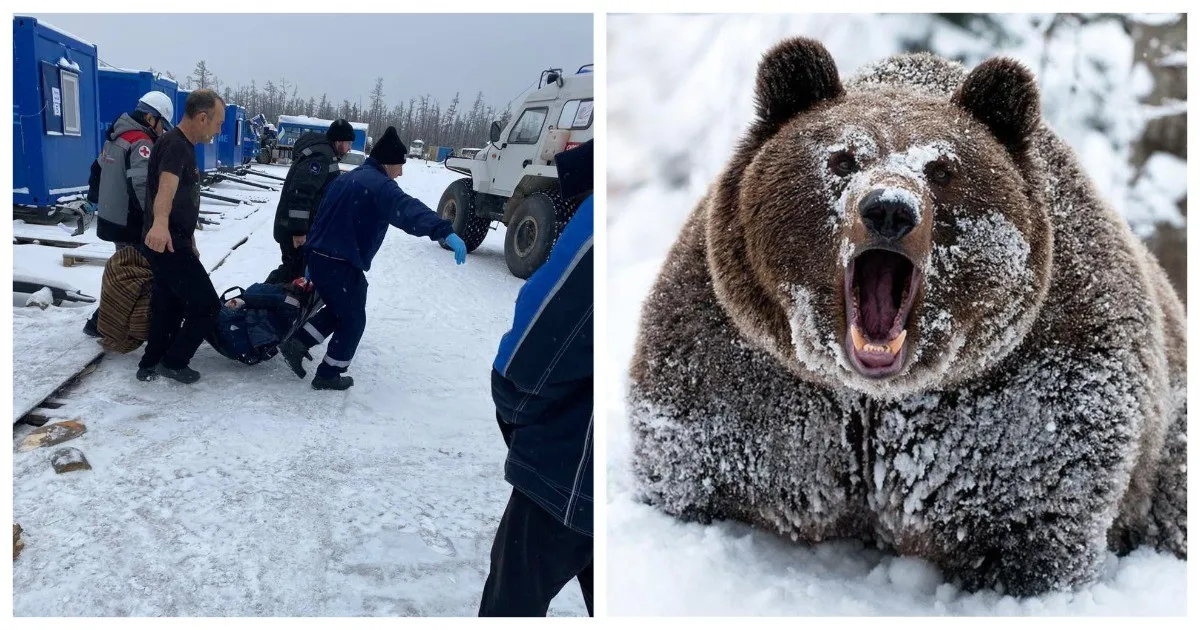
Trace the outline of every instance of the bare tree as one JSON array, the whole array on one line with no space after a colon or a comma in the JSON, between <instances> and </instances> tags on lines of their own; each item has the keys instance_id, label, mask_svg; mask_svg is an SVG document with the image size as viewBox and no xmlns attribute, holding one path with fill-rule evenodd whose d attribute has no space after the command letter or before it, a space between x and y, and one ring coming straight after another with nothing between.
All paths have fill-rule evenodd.
<instances>
[{"instance_id":1,"label":"bare tree","mask_svg":"<svg viewBox=\"0 0 1200 630\"><path fill-rule=\"evenodd\" d=\"M187 88L209 87L216 90L230 102L246 107L248 118L261 114L270 122L275 122L281 114L306 115L328 120L342 118L355 122L366 122L370 128L369 134L377 139L388 126L395 127L403 141L410 143L416 139L423 139L428 146L476 147L486 145L490 123L495 119L506 125L512 115L510 108L497 118L496 108L487 105L483 93L478 91L470 111L464 111L458 92L444 110L438 100L427 94L400 99L393 108L387 108L382 76L376 78L366 104L345 98L339 103L330 99L328 94L300 96L300 84L283 77L265 81L261 88L253 78L248 86L223 84L203 60L186 79ZM163 71L164 75L174 78L170 73Z\"/></svg>"},{"instance_id":2,"label":"bare tree","mask_svg":"<svg viewBox=\"0 0 1200 630\"><path fill-rule=\"evenodd\" d=\"M188 82L189 87L198 88L206 88L210 87L212 80L212 74L208 69L205 61L201 60L197 64L193 72L189 77Z\"/></svg>"}]
</instances>

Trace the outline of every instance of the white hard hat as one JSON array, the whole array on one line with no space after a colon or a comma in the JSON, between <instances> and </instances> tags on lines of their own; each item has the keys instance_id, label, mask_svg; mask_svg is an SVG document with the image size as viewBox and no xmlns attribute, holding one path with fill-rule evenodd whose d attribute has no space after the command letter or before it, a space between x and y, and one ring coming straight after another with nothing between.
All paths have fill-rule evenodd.
<instances>
[{"instance_id":1,"label":"white hard hat","mask_svg":"<svg viewBox=\"0 0 1200 630\"><path fill-rule=\"evenodd\" d=\"M152 113L158 116L164 120L165 126L169 127L173 126L173 106L172 99L162 92L158 91L151 91L142 96L139 100L138 104L140 108L144 110L148 109Z\"/></svg>"}]
</instances>

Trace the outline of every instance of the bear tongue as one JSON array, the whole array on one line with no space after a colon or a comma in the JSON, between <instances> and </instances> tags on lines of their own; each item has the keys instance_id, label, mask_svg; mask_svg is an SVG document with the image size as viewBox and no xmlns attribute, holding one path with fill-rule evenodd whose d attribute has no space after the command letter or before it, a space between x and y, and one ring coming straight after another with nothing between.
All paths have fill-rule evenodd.
<instances>
[{"instance_id":1,"label":"bear tongue","mask_svg":"<svg viewBox=\"0 0 1200 630\"><path fill-rule=\"evenodd\" d=\"M899 309L894 303L893 290L894 268L890 265L872 265L870 269L864 269L859 290L861 328L871 341L886 342Z\"/></svg>"}]
</instances>

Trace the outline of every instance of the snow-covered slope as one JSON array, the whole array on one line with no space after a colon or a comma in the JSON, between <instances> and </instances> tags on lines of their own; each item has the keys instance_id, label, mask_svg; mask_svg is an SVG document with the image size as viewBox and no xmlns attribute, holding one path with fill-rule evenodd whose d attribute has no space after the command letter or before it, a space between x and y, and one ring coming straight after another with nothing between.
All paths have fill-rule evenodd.
<instances>
[{"instance_id":1,"label":"snow-covered slope","mask_svg":"<svg viewBox=\"0 0 1200 630\"><path fill-rule=\"evenodd\" d=\"M998 48L931 23L927 16L862 14L793 16L613 16L609 17L608 284L609 361L616 381L604 403L608 429L607 518L609 611L614 614L812 615L1183 614L1186 609L1186 562L1142 549L1122 560L1112 556L1102 581L1078 592L1018 600L991 592L965 594L944 583L936 569L921 560L898 558L845 541L805 547L738 524L685 525L635 500L629 473L630 443L624 400L640 308L685 218L724 165L751 117L754 74L759 57L770 45L789 35L808 35L827 45L844 76L866 63L900 51L903 39L929 36L938 51L975 60L998 52L1018 57L1040 73L1047 120L1083 153L1087 169L1116 191L1113 202L1137 228L1171 209L1182 176L1174 163L1155 170L1167 179L1151 192L1129 192L1114 183L1127 176L1127 145L1119 146L1082 123L1088 116L1104 118L1123 139L1140 125L1135 95L1115 91L1108 102L1069 98L1068 74L1094 87L1131 72L1129 40L1101 25L1082 35L1077 50L1069 34L1045 40L1033 37ZM1088 61L1098 57L1110 63L1102 69Z\"/></svg>"},{"instance_id":2,"label":"snow-covered slope","mask_svg":"<svg viewBox=\"0 0 1200 630\"><path fill-rule=\"evenodd\" d=\"M520 282L504 266L502 227L459 267L438 244L392 230L371 270L367 329L349 372L357 383L347 392L315 392L277 359L251 368L223 358L205 344L191 363L204 377L191 387L164 380L144 384L133 379L140 353L107 356L63 408L86 423L88 432L70 443L84 452L94 469L56 476L48 462L54 448L14 454L14 516L24 529L25 548L13 569L15 615L315 616L402 615L474 615L479 603L494 532L511 489L503 479L504 444L495 423L488 374L498 341L509 325ZM271 234L274 200L251 220L258 222L252 236L212 275L218 290L260 281L280 260ZM431 163L406 170L400 186L432 207L455 175ZM577 585L571 583L551 608L551 615L585 615ZM78 335L89 308L62 316L62 335Z\"/></svg>"}]
</instances>

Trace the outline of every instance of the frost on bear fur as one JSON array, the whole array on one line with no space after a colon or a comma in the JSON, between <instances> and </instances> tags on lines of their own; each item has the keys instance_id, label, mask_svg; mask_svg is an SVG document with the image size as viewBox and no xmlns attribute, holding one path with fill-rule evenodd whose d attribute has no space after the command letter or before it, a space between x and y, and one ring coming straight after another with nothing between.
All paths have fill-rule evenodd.
<instances>
[{"instance_id":1,"label":"frost on bear fur","mask_svg":"<svg viewBox=\"0 0 1200 630\"><path fill-rule=\"evenodd\" d=\"M1095 578L1107 548L1123 553L1143 544L1186 558L1185 312L1161 268L1094 188L1070 148L1041 121L1035 78L1015 61L994 58L968 73L961 65L928 55L897 56L869 66L843 84L827 51L812 40L794 39L768 51L758 71L755 118L726 169L688 219L644 307L629 391L636 477L644 499L683 519L744 521L802 542L854 537L933 562L968 589L997 588L1018 596L1070 588Z\"/></svg>"}]
</instances>

